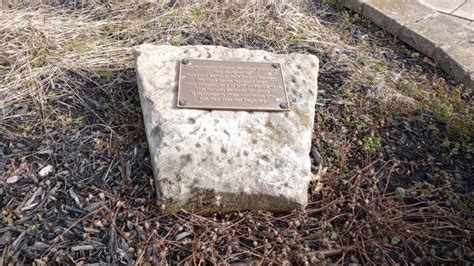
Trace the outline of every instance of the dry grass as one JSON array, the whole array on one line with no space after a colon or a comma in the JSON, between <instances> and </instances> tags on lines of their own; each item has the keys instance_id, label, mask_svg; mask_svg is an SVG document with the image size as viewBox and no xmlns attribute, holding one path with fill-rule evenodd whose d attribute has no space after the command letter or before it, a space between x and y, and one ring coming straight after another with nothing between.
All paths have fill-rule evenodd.
<instances>
[{"instance_id":1,"label":"dry grass","mask_svg":"<svg viewBox=\"0 0 474 266\"><path fill-rule=\"evenodd\" d=\"M101 5L91 8L75 9L64 6L19 7L13 10L0 10L0 148L1 262L114 263L229 263L243 261L285 263L343 262L347 263L468 262L473 260L473 150L473 108L471 92L454 82L412 50L361 18L325 3L301 4L259 5L205 3L185 5L140 5L133 4ZM305 211L288 214L272 214L255 211L206 217L183 212L175 215L165 213L155 205L155 197L130 48L146 42L180 45L203 44L266 50L279 53L298 52L315 54L321 59L320 92L315 124L313 157L315 181L310 192L311 202ZM54 167L53 173L43 177L38 172L49 164Z\"/></svg>"}]
</instances>

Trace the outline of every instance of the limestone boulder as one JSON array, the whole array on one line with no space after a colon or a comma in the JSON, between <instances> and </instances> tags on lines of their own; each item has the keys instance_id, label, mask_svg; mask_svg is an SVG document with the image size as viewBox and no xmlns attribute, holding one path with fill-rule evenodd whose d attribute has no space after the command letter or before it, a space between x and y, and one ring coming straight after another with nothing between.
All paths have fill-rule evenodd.
<instances>
[{"instance_id":1,"label":"limestone boulder","mask_svg":"<svg viewBox=\"0 0 474 266\"><path fill-rule=\"evenodd\" d=\"M269 211L282 212L305 208L308 200L307 194L311 176L310 165L310 152L317 92L318 60L315 56L304 54L290 54L280 55L258 50L236 49L212 46L166 46L142 45L134 48L138 85L153 169L158 201L168 210L173 212L183 209L200 214L255 209ZM281 64L287 88L291 111L283 112L232 111L214 110L178 109L176 103L178 81L179 61L184 58L197 59L228 60L259 62L275 62Z\"/></svg>"}]
</instances>

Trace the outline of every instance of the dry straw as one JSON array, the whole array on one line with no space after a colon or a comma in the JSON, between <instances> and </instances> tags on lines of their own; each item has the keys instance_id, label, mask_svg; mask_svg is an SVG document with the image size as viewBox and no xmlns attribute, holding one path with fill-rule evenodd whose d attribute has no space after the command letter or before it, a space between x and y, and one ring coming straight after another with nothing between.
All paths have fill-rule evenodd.
<instances>
[{"instance_id":1,"label":"dry straw","mask_svg":"<svg viewBox=\"0 0 474 266\"><path fill-rule=\"evenodd\" d=\"M445 261L464 262L472 258L472 140L472 96L461 85L457 85L437 69L423 61L423 57L366 21L333 5L317 2L242 3L213 1L184 4L172 1L167 3L106 3L86 6L79 2L29 6L14 5L0 10L0 186L1 221L0 263L127 263L229 263L247 261L258 263L372 263L376 264ZM312 152L314 180L310 195L311 202L305 211L288 214L272 214L255 211L210 217L183 212L175 215L164 213L155 203L155 194L138 98L131 47L143 43L182 45L202 44L265 50L278 53L298 52L316 54L321 62L318 103ZM44 176L37 174L46 167L49 173Z\"/></svg>"}]
</instances>

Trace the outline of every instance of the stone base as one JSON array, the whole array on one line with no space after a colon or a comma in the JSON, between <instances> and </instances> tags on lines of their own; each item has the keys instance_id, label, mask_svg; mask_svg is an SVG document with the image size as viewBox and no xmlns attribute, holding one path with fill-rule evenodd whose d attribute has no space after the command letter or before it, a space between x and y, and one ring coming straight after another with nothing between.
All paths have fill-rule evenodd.
<instances>
[{"instance_id":1,"label":"stone base","mask_svg":"<svg viewBox=\"0 0 474 266\"><path fill-rule=\"evenodd\" d=\"M311 175L309 154L310 150L317 90L318 60L315 56L299 54L277 55L263 51L207 46L190 46L184 47L141 45L135 49L136 66L141 102L157 190L158 200L169 211L178 211L182 209L198 213L224 212L254 209L282 212L305 208L307 202L307 193ZM290 101L291 112L212 111L204 110L177 109L176 102L179 60L183 58L264 62L276 62L281 63Z\"/></svg>"}]
</instances>

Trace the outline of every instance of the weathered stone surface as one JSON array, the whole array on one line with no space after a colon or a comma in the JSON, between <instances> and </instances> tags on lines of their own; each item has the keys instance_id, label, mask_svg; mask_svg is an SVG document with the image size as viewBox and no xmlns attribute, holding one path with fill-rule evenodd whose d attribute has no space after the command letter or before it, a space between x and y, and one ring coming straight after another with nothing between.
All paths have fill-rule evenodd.
<instances>
[{"instance_id":1,"label":"weathered stone surface","mask_svg":"<svg viewBox=\"0 0 474 266\"><path fill-rule=\"evenodd\" d=\"M460 7L465 1L466 0L419 0L423 3L434 8L435 10L440 11L446 13L451 13Z\"/></svg>"},{"instance_id":2,"label":"weathered stone surface","mask_svg":"<svg viewBox=\"0 0 474 266\"><path fill-rule=\"evenodd\" d=\"M472 24L471 20L469 20L465 18L460 17L446 14L439 13L438 15L441 16L446 17L444 18L450 19L472 30L474 30L474 28Z\"/></svg>"},{"instance_id":3,"label":"weathered stone surface","mask_svg":"<svg viewBox=\"0 0 474 266\"><path fill-rule=\"evenodd\" d=\"M471 89L471 93L473 91L474 87L474 71L471 71L471 72L467 74L465 78L467 79L464 81L466 86Z\"/></svg>"},{"instance_id":4,"label":"weathered stone surface","mask_svg":"<svg viewBox=\"0 0 474 266\"><path fill-rule=\"evenodd\" d=\"M453 12L453 16L454 15L461 17L466 18L470 20L474 20L474 0L466 0L464 4Z\"/></svg>"},{"instance_id":5,"label":"weathered stone surface","mask_svg":"<svg viewBox=\"0 0 474 266\"><path fill-rule=\"evenodd\" d=\"M399 0L395 2L392 0L364 0L365 5L363 9L363 15L371 19L376 24L384 28L394 35L398 35L403 25L416 20L436 14L435 10L417 1L411 0Z\"/></svg>"},{"instance_id":6,"label":"weathered stone surface","mask_svg":"<svg viewBox=\"0 0 474 266\"><path fill-rule=\"evenodd\" d=\"M394 2L393 0L341 0L344 5L360 13L416 49L435 60L439 67L452 76L458 81L463 83L471 89L474 85L473 51L474 41L473 35L474 25L471 18L474 8L474 0L450 1L424 0L403 0ZM446 10L454 9L450 15Z\"/></svg>"},{"instance_id":7,"label":"weathered stone surface","mask_svg":"<svg viewBox=\"0 0 474 266\"><path fill-rule=\"evenodd\" d=\"M314 56L299 54L277 55L262 51L206 46L195 46L181 47L142 45L135 49L137 75L147 137L149 145L159 201L170 211L186 210L203 213L219 211L225 212L237 210L258 209L273 211L287 211L304 208L307 202L307 191L310 178L310 160L309 156L317 88L318 59ZM178 60L183 58L275 62L281 63L291 105L291 112L282 112L211 111L182 109L176 107Z\"/></svg>"},{"instance_id":8,"label":"weathered stone surface","mask_svg":"<svg viewBox=\"0 0 474 266\"><path fill-rule=\"evenodd\" d=\"M400 39L407 43L421 52L432 58L436 47L438 47L444 44L452 44L462 42L467 42L474 38L474 32L468 28L458 23L454 20L447 16L442 14L436 14L436 15L420 19L416 21L408 23L404 26L399 35Z\"/></svg>"},{"instance_id":9,"label":"weathered stone surface","mask_svg":"<svg viewBox=\"0 0 474 266\"><path fill-rule=\"evenodd\" d=\"M433 58L438 65L444 70L454 76L455 79L465 83L467 87L473 88L472 72L474 74L474 42L468 41L454 43L446 44L442 45L435 50Z\"/></svg>"},{"instance_id":10,"label":"weathered stone surface","mask_svg":"<svg viewBox=\"0 0 474 266\"><path fill-rule=\"evenodd\" d=\"M363 10L365 5L366 0L340 0L341 3L346 7L360 14L363 14Z\"/></svg>"}]
</instances>

